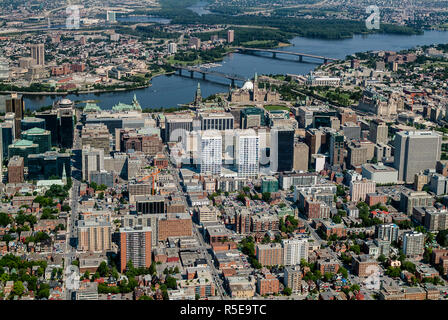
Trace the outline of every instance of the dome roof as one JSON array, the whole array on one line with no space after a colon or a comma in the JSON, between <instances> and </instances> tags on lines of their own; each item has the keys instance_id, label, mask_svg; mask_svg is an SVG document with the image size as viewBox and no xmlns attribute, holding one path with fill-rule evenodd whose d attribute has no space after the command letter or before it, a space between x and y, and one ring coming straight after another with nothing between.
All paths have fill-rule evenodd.
<instances>
[{"instance_id":1,"label":"dome roof","mask_svg":"<svg viewBox=\"0 0 448 320\"><path fill-rule=\"evenodd\" d=\"M243 86L242 89L245 90L253 90L254 86L254 84L250 81L246 81Z\"/></svg>"},{"instance_id":2,"label":"dome roof","mask_svg":"<svg viewBox=\"0 0 448 320\"><path fill-rule=\"evenodd\" d=\"M72 103L72 101L68 99L64 99L66 98L62 99L59 101L59 105L71 105Z\"/></svg>"}]
</instances>

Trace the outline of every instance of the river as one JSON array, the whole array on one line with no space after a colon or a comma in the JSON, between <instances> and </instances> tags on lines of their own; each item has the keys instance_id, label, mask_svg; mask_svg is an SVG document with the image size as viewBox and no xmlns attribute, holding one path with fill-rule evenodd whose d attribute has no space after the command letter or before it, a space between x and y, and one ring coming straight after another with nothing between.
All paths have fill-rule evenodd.
<instances>
[{"instance_id":1,"label":"river","mask_svg":"<svg viewBox=\"0 0 448 320\"><path fill-rule=\"evenodd\" d=\"M203 97L228 90L229 81L225 79L209 77L213 81L203 80L199 74L193 79L186 76L170 75L162 75L153 79L151 87L125 92L116 92L97 94L88 94L70 95L66 97L74 101L99 100L98 105L104 109L109 109L119 102L130 103L135 93L143 108L175 107L180 104L189 103L194 99L194 95L198 81L201 85ZM442 43L448 43L448 32L438 31L427 31L422 35L415 35L411 36L383 34L363 35L357 35L350 39L338 40L332 40L312 39L297 37L291 40L292 46L279 49L312 54L342 59L351 54L358 52L381 50L399 51L421 45L426 45ZM255 55L229 54L220 64L222 65L211 69L222 72L237 74L251 79L256 71L259 74L306 74L318 66L318 61L308 58L304 58L304 63L299 62L291 56L278 55L276 60L267 55ZM26 108L34 110L51 104L55 100L61 98L57 96L25 96ZM236 83L241 87L241 83Z\"/></svg>"}]
</instances>

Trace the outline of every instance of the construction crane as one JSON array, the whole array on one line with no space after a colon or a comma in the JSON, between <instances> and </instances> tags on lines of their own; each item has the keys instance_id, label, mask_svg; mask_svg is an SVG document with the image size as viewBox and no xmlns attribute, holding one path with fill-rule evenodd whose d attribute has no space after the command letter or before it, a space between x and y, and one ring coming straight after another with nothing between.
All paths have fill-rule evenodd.
<instances>
[{"instance_id":1,"label":"construction crane","mask_svg":"<svg viewBox=\"0 0 448 320\"><path fill-rule=\"evenodd\" d=\"M160 172L158 168L156 168L158 169L154 172L146 176L139 180L138 181L139 183L148 179L152 177L152 194L155 194L155 181L157 177Z\"/></svg>"}]
</instances>

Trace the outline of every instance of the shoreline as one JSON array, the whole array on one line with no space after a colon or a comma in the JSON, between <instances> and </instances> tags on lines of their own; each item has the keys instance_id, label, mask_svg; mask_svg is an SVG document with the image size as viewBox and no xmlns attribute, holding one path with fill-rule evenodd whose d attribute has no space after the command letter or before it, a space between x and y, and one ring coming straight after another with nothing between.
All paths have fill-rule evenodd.
<instances>
[{"instance_id":1,"label":"shoreline","mask_svg":"<svg viewBox=\"0 0 448 320\"><path fill-rule=\"evenodd\" d=\"M74 94L72 95L91 94L98 94L118 92L124 92L143 89L147 88L152 86L151 81L155 78L164 75L173 74L176 72L165 72L156 75L150 78L148 85L135 87L136 88L118 88L114 89L86 90L81 91L51 92L39 92L17 91L0 91L0 95L16 93L26 96L64 96Z\"/></svg>"}]
</instances>

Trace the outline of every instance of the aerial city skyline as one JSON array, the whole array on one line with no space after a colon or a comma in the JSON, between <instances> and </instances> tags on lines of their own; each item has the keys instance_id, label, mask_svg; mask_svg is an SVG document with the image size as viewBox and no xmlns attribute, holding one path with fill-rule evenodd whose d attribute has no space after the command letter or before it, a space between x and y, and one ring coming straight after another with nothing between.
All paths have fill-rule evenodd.
<instances>
[{"instance_id":1,"label":"aerial city skyline","mask_svg":"<svg viewBox=\"0 0 448 320\"><path fill-rule=\"evenodd\" d=\"M274 314L270 306L283 300L290 304L314 300L445 300L448 296L448 27L446 1L434 1L206 0L112 0L64 1L10 0L0 3L0 191L0 300L169 300L183 303L176 315L244 315L231 306L201 309L199 300L241 302L259 315Z\"/></svg>"}]
</instances>

